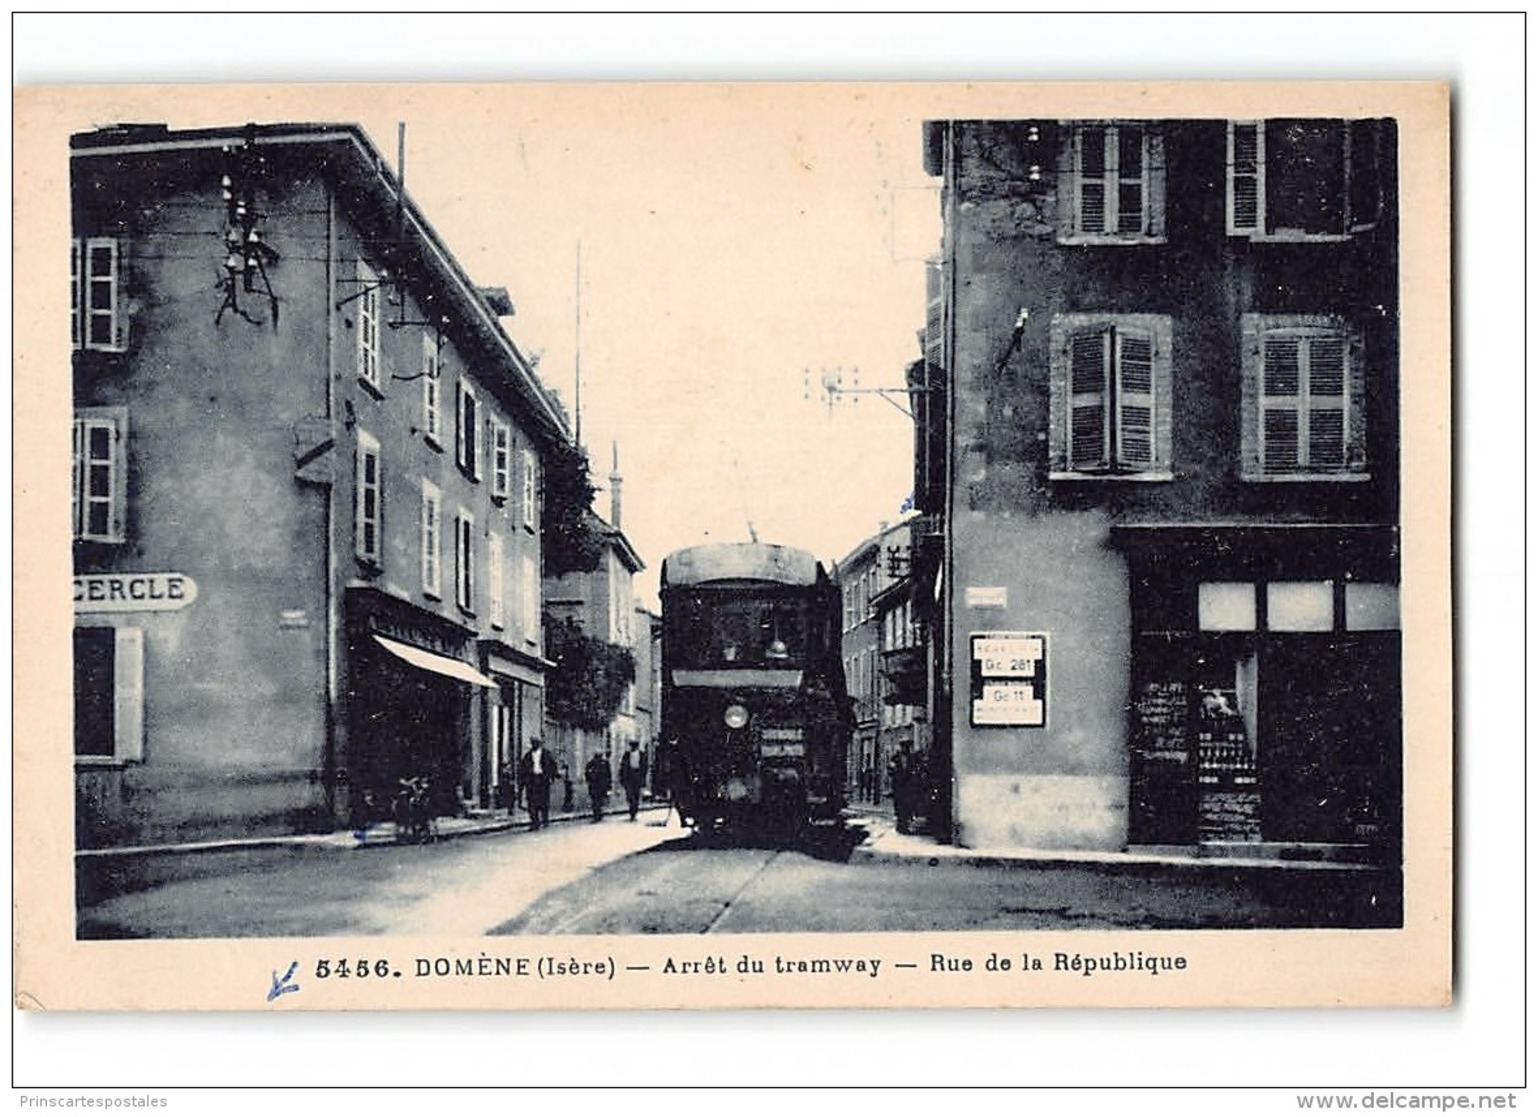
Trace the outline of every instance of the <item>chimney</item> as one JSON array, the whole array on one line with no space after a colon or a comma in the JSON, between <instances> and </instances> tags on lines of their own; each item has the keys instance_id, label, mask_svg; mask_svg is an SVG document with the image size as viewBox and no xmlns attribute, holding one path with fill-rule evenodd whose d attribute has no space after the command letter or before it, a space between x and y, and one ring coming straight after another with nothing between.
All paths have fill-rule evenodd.
<instances>
[{"instance_id":1,"label":"chimney","mask_svg":"<svg viewBox=\"0 0 1538 1117\"><path fill-rule=\"evenodd\" d=\"M617 439L612 445L612 451L613 463L609 481L611 500L610 521L612 526L617 529L622 529L622 478L619 471Z\"/></svg>"}]
</instances>

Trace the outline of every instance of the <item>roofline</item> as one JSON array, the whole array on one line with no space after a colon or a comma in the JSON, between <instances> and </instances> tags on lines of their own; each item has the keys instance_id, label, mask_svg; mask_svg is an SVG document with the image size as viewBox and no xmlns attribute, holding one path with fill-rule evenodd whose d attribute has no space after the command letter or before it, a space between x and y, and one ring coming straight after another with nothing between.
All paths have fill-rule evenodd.
<instances>
[{"instance_id":1,"label":"roofline","mask_svg":"<svg viewBox=\"0 0 1538 1117\"><path fill-rule=\"evenodd\" d=\"M351 144L365 169L372 169L378 185L387 195L387 202L399 202L403 216L408 217L417 236L495 342L522 387L542 411L551 437L574 445L574 435L530 365L487 306L478 286L471 280L391 170L360 125L352 123L333 124L303 123L253 125L255 138L265 145ZM70 137L71 158L91 158L179 151L214 150L247 137L248 125L156 133L162 139L119 139L111 128L94 133L80 133ZM149 135L151 125L140 131Z\"/></svg>"}]
</instances>

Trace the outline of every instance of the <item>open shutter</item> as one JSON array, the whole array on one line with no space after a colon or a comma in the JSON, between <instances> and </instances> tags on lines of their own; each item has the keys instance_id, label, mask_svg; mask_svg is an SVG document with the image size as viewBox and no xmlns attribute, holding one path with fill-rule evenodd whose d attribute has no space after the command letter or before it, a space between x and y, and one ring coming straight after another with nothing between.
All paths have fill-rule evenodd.
<instances>
[{"instance_id":1,"label":"open shutter","mask_svg":"<svg viewBox=\"0 0 1538 1117\"><path fill-rule=\"evenodd\" d=\"M1354 233L1366 231L1374 227L1380 218L1382 205L1380 122L1376 120L1354 120L1349 123L1346 135L1348 188L1349 230Z\"/></svg>"},{"instance_id":2,"label":"open shutter","mask_svg":"<svg viewBox=\"0 0 1538 1117\"><path fill-rule=\"evenodd\" d=\"M83 343L82 317L82 243L77 237L71 240L70 275L71 323L71 341L72 349L80 349Z\"/></svg>"},{"instance_id":3,"label":"open shutter","mask_svg":"<svg viewBox=\"0 0 1538 1117\"><path fill-rule=\"evenodd\" d=\"M121 418L110 423L111 464L110 499L108 513L108 538L114 542L126 541L127 485L127 425L125 408Z\"/></svg>"},{"instance_id":4,"label":"open shutter","mask_svg":"<svg viewBox=\"0 0 1538 1117\"><path fill-rule=\"evenodd\" d=\"M1264 187L1264 130L1259 121L1230 121L1228 125L1227 158L1228 232L1235 235L1252 235L1262 231Z\"/></svg>"},{"instance_id":5,"label":"open shutter","mask_svg":"<svg viewBox=\"0 0 1538 1117\"><path fill-rule=\"evenodd\" d=\"M1133 470L1151 470L1156 465L1154 430L1155 406L1154 377L1154 340L1151 333L1142 329L1122 327L1114 336L1116 351L1116 402L1117 412L1116 435L1116 461L1119 466Z\"/></svg>"},{"instance_id":6,"label":"open shutter","mask_svg":"<svg viewBox=\"0 0 1538 1117\"><path fill-rule=\"evenodd\" d=\"M128 242L113 240L113 304L112 327L112 348L117 351L124 351L128 348L129 332L129 317L127 303L124 294L124 276L126 269L124 258L124 248Z\"/></svg>"},{"instance_id":7,"label":"open shutter","mask_svg":"<svg viewBox=\"0 0 1538 1117\"><path fill-rule=\"evenodd\" d=\"M79 539L82 535L84 524L83 466L84 453L85 423L77 418L72 423L72 495L71 514L72 538Z\"/></svg>"},{"instance_id":8,"label":"open shutter","mask_svg":"<svg viewBox=\"0 0 1538 1117\"><path fill-rule=\"evenodd\" d=\"M378 387L380 383L379 368L379 347L380 288L378 276L361 258L356 264L356 275L359 291L356 303L357 376L371 386Z\"/></svg>"},{"instance_id":9,"label":"open shutter","mask_svg":"<svg viewBox=\"0 0 1538 1117\"><path fill-rule=\"evenodd\" d=\"M1162 239L1165 235L1165 159L1162 133L1155 129L1148 132L1146 140L1146 162L1145 179L1147 188L1145 232L1149 237Z\"/></svg>"},{"instance_id":10,"label":"open shutter","mask_svg":"<svg viewBox=\"0 0 1538 1117\"><path fill-rule=\"evenodd\" d=\"M1070 470L1088 470L1105 469L1110 465L1107 398L1109 382L1112 334L1109 328L1102 327L1073 333L1069 339L1069 361L1068 378L1069 398L1067 464Z\"/></svg>"},{"instance_id":11,"label":"open shutter","mask_svg":"<svg viewBox=\"0 0 1538 1117\"><path fill-rule=\"evenodd\" d=\"M120 627L115 630L114 697L115 754L117 759L127 761L142 761L144 752L144 688L143 684L144 664L143 631L133 627Z\"/></svg>"}]
</instances>

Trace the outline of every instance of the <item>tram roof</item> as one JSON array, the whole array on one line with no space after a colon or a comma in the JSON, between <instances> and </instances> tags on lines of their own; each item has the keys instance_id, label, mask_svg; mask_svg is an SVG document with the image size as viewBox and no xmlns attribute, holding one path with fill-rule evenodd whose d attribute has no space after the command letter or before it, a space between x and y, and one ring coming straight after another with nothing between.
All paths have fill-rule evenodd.
<instances>
[{"instance_id":1,"label":"tram roof","mask_svg":"<svg viewBox=\"0 0 1538 1117\"><path fill-rule=\"evenodd\" d=\"M664 560L661 573L663 587L735 580L752 580L791 585L813 585L818 581L819 565L815 557L804 551L783 545L751 543L703 544L676 551Z\"/></svg>"}]
</instances>

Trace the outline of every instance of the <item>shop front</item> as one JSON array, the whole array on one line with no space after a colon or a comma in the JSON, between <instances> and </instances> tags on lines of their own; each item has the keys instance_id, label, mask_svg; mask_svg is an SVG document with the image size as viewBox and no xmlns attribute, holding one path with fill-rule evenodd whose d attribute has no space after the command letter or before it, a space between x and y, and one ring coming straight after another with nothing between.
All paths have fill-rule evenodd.
<instances>
[{"instance_id":1,"label":"shop front","mask_svg":"<svg viewBox=\"0 0 1538 1117\"><path fill-rule=\"evenodd\" d=\"M484 691L485 715L483 720L485 747L475 759L474 789L476 803L482 808L510 810L518 804L516 774L520 757L530 748L532 740L540 735L543 718L543 673L548 664L543 660L525 654L499 641L482 640L481 645L483 671L496 684Z\"/></svg>"},{"instance_id":2,"label":"shop front","mask_svg":"<svg viewBox=\"0 0 1538 1117\"><path fill-rule=\"evenodd\" d=\"M438 815L456 815L475 777L476 694L498 687L474 662L475 646L471 633L457 624L371 589L354 589L347 597L347 747L345 764L352 826L390 818L390 806L403 780L422 777L429 780L432 808Z\"/></svg>"},{"instance_id":3,"label":"shop front","mask_svg":"<svg viewBox=\"0 0 1538 1117\"><path fill-rule=\"evenodd\" d=\"M1132 613L1129 844L1136 846L1197 846L1209 852L1297 851L1378 861L1397 857L1401 810L1401 653L1396 535L1391 528L1124 528L1116 530L1129 562Z\"/></svg>"}]
</instances>

